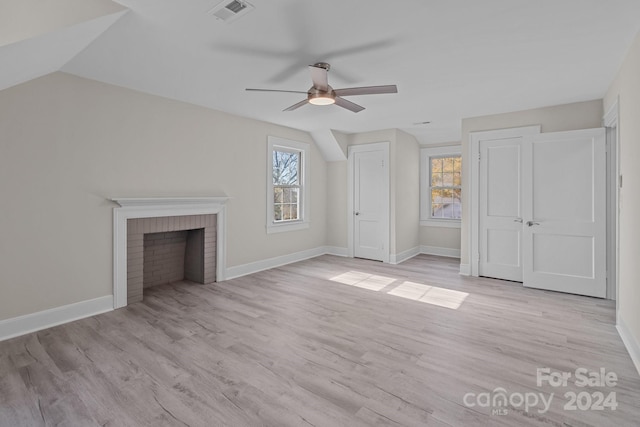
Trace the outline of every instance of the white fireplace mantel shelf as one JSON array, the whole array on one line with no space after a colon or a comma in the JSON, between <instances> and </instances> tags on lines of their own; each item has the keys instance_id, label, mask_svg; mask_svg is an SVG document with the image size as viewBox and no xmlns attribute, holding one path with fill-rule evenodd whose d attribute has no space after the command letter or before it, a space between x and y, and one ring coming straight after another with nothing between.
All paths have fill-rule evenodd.
<instances>
[{"instance_id":1,"label":"white fireplace mantel shelf","mask_svg":"<svg viewBox=\"0 0 640 427\"><path fill-rule=\"evenodd\" d=\"M229 197L148 197L146 198L110 198L120 206L114 208L114 290L114 308L119 308L127 305L127 223L128 219L192 215L217 214L216 241L216 277L218 282L226 279L226 203Z\"/></svg>"},{"instance_id":2,"label":"white fireplace mantel shelf","mask_svg":"<svg viewBox=\"0 0 640 427\"><path fill-rule=\"evenodd\" d=\"M111 198L110 200L116 203L122 207L137 207L160 206L186 206L216 204L224 204L230 198L225 196L226 197L180 197L130 198Z\"/></svg>"}]
</instances>

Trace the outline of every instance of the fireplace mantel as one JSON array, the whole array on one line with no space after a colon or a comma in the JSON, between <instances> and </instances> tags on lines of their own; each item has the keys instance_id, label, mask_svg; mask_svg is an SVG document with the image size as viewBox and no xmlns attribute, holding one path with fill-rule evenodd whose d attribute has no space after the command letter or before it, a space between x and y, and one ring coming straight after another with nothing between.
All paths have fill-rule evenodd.
<instances>
[{"instance_id":1,"label":"fireplace mantel","mask_svg":"<svg viewBox=\"0 0 640 427\"><path fill-rule=\"evenodd\" d=\"M156 197L122 198L114 197L109 200L120 205L114 208L114 281L114 308L120 308L127 305L127 219L139 218L168 217L173 216L217 214L216 263L216 277L219 282L226 279L226 204L228 197Z\"/></svg>"},{"instance_id":2,"label":"fireplace mantel","mask_svg":"<svg viewBox=\"0 0 640 427\"><path fill-rule=\"evenodd\" d=\"M165 206L190 206L197 205L220 204L224 204L230 198L226 197L176 197L134 198L121 198L112 198L111 201L115 202L122 207L129 207L156 206L160 207Z\"/></svg>"}]
</instances>

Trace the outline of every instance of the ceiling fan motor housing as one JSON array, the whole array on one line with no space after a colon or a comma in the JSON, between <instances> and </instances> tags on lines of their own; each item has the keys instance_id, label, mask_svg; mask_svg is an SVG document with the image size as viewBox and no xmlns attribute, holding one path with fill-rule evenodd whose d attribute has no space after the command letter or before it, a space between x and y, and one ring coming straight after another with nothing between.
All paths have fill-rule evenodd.
<instances>
[{"instance_id":1,"label":"ceiling fan motor housing","mask_svg":"<svg viewBox=\"0 0 640 427\"><path fill-rule=\"evenodd\" d=\"M328 91L323 91L314 87L311 87L308 92L308 102L315 105L327 105L335 103L335 99L336 95L333 89L328 85Z\"/></svg>"},{"instance_id":2,"label":"ceiling fan motor housing","mask_svg":"<svg viewBox=\"0 0 640 427\"><path fill-rule=\"evenodd\" d=\"M323 62L318 62L313 65L313 67L325 69L327 71L331 70L329 69L331 68L329 63Z\"/></svg>"}]
</instances>

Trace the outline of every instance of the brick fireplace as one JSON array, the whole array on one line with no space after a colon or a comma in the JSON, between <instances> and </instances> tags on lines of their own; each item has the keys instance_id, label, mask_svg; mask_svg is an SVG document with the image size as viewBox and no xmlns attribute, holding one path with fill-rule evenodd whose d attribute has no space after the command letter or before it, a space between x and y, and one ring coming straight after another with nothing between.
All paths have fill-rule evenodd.
<instances>
[{"instance_id":1,"label":"brick fireplace","mask_svg":"<svg viewBox=\"0 0 640 427\"><path fill-rule=\"evenodd\" d=\"M198 215L127 219L127 303L142 301L145 288L176 281L187 280L207 285L216 281L216 234L217 218L216 214Z\"/></svg>"},{"instance_id":2,"label":"brick fireplace","mask_svg":"<svg viewBox=\"0 0 640 427\"><path fill-rule=\"evenodd\" d=\"M110 199L120 205L114 209L114 309L142 300L144 288L177 280L188 280L205 284L224 280L226 272L225 241L225 229L226 197L199 197L195 198L124 198Z\"/></svg>"}]
</instances>

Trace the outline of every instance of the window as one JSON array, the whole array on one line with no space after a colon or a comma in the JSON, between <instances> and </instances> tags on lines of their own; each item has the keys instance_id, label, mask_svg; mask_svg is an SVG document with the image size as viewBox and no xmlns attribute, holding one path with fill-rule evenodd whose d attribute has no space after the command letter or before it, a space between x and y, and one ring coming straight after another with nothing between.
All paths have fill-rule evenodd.
<instances>
[{"instance_id":1,"label":"window","mask_svg":"<svg viewBox=\"0 0 640 427\"><path fill-rule=\"evenodd\" d=\"M274 198L274 222L300 220L300 215L299 203L300 199L300 180L301 152L292 150L287 150L280 148L273 149L273 166L272 170Z\"/></svg>"},{"instance_id":2,"label":"window","mask_svg":"<svg viewBox=\"0 0 640 427\"><path fill-rule=\"evenodd\" d=\"M421 149L421 225L433 226L460 227L462 211L461 187L462 171L461 150L459 146L446 146L448 147L426 148Z\"/></svg>"},{"instance_id":3,"label":"window","mask_svg":"<svg viewBox=\"0 0 640 427\"><path fill-rule=\"evenodd\" d=\"M309 227L308 202L308 160L309 144L269 136L268 141L267 184L267 233L296 230Z\"/></svg>"}]
</instances>

